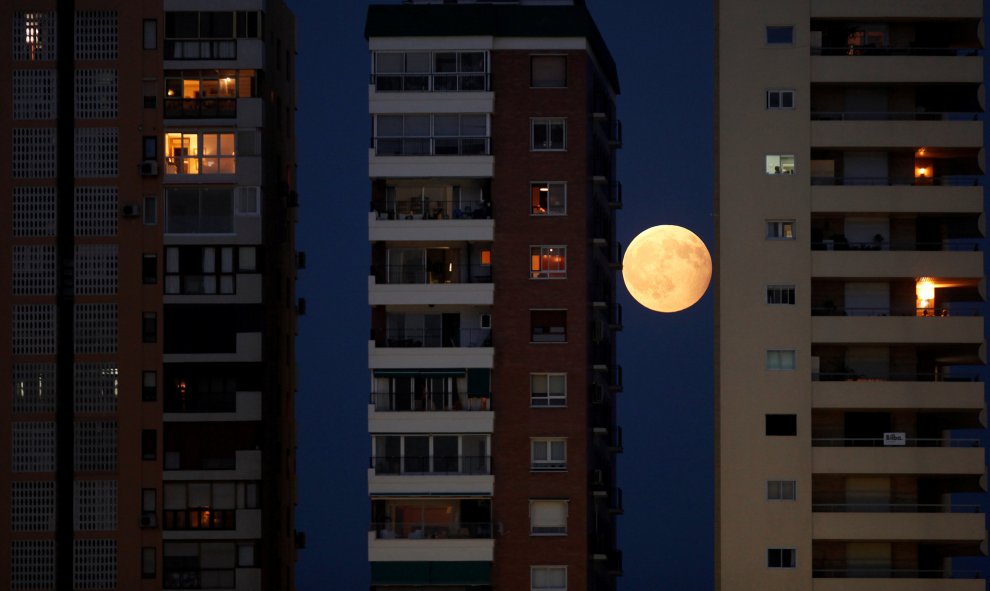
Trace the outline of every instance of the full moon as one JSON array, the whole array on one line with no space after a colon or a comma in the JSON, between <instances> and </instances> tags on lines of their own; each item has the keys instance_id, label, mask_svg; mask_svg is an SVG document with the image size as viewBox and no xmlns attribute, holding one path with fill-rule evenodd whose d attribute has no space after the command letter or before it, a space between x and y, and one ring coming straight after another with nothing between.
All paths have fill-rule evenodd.
<instances>
[{"instance_id":1,"label":"full moon","mask_svg":"<svg viewBox=\"0 0 990 591\"><path fill-rule=\"evenodd\" d=\"M633 239L623 257L622 274L626 287L635 300L648 309L667 313L681 311L695 304L706 293L712 274L712 260L708 250L700 238L688 229L673 225L660 225L646 229Z\"/></svg>"}]
</instances>

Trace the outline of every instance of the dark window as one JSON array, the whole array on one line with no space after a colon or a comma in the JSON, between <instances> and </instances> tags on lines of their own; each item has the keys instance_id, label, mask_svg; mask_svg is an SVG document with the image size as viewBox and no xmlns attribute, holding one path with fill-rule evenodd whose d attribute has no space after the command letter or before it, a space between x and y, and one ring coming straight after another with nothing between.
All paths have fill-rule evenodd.
<instances>
[{"instance_id":1,"label":"dark window","mask_svg":"<svg viewBox=\"0 0 990 591\"><path fill-rule=\"evenodd\" d=\"M156 136L143 136L142 148L143 160L157 160L158 156L158 140Z\"/></svg>"},{"instance_id":2,"label":"dark window","mask_svg":"<svg viewBox=\"0 0 990 591\"><path fill-rule=\"evenodd\" d=\"M152 579L156 578L156 563L157 551L155 547L142 547L142 578L147 579Z\"/></svg>"},{"instance_id":3,"label":"dark window","mask_svg":"<svg viewBox=\"0 0 990 591\"><path fill-rule=\"evenodd\" d=\"M146 461L154 461L157 457L157 431L153 429L142 430L142 459Z\"/></svg>"},{"instance_id":4,"label":"dark window","mask_svg":"<svg viewBox=\"0 0 990 591\"><path fill-rule=\"evenodd\" d=\"M796 550L792 548L771 548L767 550L767 566L770 568L795 568L796 564Z\"/></svg>"},{"instance_id":5,"label":"dark window","mask_svg":"<svg viewBox=\"0 0 990 591\"><path fill-rule=\"evenodd\" d=\"M796 436L797 432L796 421L796 415L792 414L767 414L765 419L766 421L766 436Z\"/></svg>"},{"instance_id":6,"label":"dark window","mask_svg":"<svg viewBox=\"0 0 990 591\"><path fill-rule=\"evenodd\" d=\"M157 313L153 312L144 312L142 320L142 338L144 343L155 343L157 340Z\"/></svg>"},{"instance_id":7,"label":"dark window","mask_svg":"<svg viewBox=\"0 0 990 591\"><path fill-rule=\"evenodd\" d=\"M567 86L566 69L567 62L566 56L560 55L539 55L531 57L531 86L539 88L558 88Z\"/></svg>"},{"instance_id":8,"label":"dark window","mask_svg":"<svg viewBox=\"0 0 990 591\"><path fill-rule=\"evenodd\" d=\"M157 49L157 20L153 19L147 19L143 21L143 49L152 50Z\"/></svg>"},{"instance_id":9,"label":"dark window","mask_svg":"<svg viewBox=\"0 0 990 591\"><path fill-rule=\"evenodd\" d=\"M144 254L142 261L142 275L144 284L156 284L158 274L157 255L153 254Z\"/></svg>"},{"instance_id":10,"label":"dark window","mask_svg":"<svg viewBox=\"0 0 990 591\"><path fill-rule=\"evenodd\" d=\"M157 400L157 372L153 371L144 371L142 375L142 400L146 402L151 402Z\"/></svg>"},{"instance_id":11,"label":"dark window","mask_svg":"<svg viewBox=\"0 0 990 591\"><path fill-rule=\"evenodd\" d=\"M773 45L784 44L789 45L793 44L794 30L793 26L768 26L766 29L766 43Z\"/></svg>"},{"instance_id":12,"label":"dark window","mask_svg":"<svg viewBox=\"0 0 990 591\"><path fill-rule=\"evenodd\" d=\"M144 199L144 205L143 212L145 225L157 225L157 198L153 196L146 196Z\"/></svg>"},{"instance_id":13,"label":"dark window","mask_svg":"<svg viewBox=\"0 0 990 591\"><path fill-rule=\"evenodd\" d=\"M566 342L566 310L531 310L531 342Z\"/></svg>"},{"instance_id":14,"label":"dark window","mask_svg":"<svg viewBox=\"0 0 990 591\"><path fill-rule=\"evenodd\" d=\"M170 39L194 39L199 37L199 13L195 12L166 12L165 38Z\"/></svg>"},{"instance_id":15,"label":"dark window","mask_svg":"<svg viewBox=\"0 0 990 591\"><path fill-rule=\"evenodd\" d=\"M199 14L200 38L229 39L234 38L234 14L231 12L202 12Z\"/></svg>"}]
</instances>

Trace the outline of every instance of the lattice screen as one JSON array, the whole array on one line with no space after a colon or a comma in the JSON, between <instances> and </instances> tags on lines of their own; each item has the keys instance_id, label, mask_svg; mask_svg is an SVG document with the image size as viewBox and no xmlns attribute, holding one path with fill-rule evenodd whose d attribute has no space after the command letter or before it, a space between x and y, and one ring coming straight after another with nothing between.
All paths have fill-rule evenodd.
<instances>
[{"instance_id":1,"label":"lattice screen","mask_svg":"<svg viewBox=\"0 0 990 591\"><path fill-rule=\"evenodd\" d=\"M117 585L117 541L110 539L76 539L74 543L74 586L76 590L89 589L115 589Z\"/></svg>"},{"instance_id":2,"label":"lattice screen","mask_svg":"<svg viewBox=\"0 0 990 591\"><path fill-rule=\"evenodd\" d=\"M80 69L75 72L76 93L75 98L75 118L80 119L115 119L118 114L118 78L117 71L113 69Z\"/></svg>"},{"instance_id":3,"label":"lattice screen","mask_svg":"<svg viewBox=\"0 0 990 591\"><path fill-rule=\"evenodd\" d=\"M74 531L111 531L117 529L118 499L118 484L116 480L76 480L74 484Z\"/></svg>"},{"instance_id":4,"label":"lattice screen","mask_svg":"<svg viewBox=\"0 0 990 591\"><path fill-rule=\"evenodd\" d=\"M55 295L56 268L56 258L54 245L15 245L12 249L12 294L17 295Z\"/></svg>"},{"instance_id":5,"label":"lattice screen","mask_svg":"<svg viewBox=\"0 0 990 591\"><path fill-rule=\"evenodd\" d=\"M30 531L34 532L55 531L55 504L56 490L54 481L16 481L11 483L11 526L13 531Z\"/></svg>"},{"instance_id":6,"label":"lattice screen","mask_svg":"<svg viewBox=\"0 0 990 591\"><path fill-rule=\"evenodd\" d=\"M55 423L51 421L40 421L26 422L16 421L11 424L12 436L12 472L51 472L55 470Z\"/></svg>"},{"instance_id":7,"label":"lattice screen","mask_svg":"<svg viewBox=\"0 0 990 591\"><path fill-rule=\"evenodd\" d=\"M118 128L113 128L77 128L75 132L75 178L101 178L118 176Z\"/></svg>"},{"instance_id":8,"label":"lattice screen","mask_svg":"<svg viewBox=\"0 0 990 591\"><path fill-rule=\"evenodd\" d=\"M13 334L12 343L14 355L53 355L55 351L55 334L56 322L54 305L42 304L27 304L23 305L14 305L12 310L13 324L12 322Z\"/></svg>"},{"instance_id":9,"label":"lattice screen","mask_svg":"<svg viewBox=\"0 0 990 591\"><path fill-rule=\"evenodd\" d=\"M88 421L75 423L75 470L85 472L105 472L117 470L117 423L113 421Z\"/></svg>"},{"instance_id":10,"label":"lattice screen","mask_svg":"<svg viewBox=\"0 0 990 591\"><path fill-rule=\"evenodd\" d=\"M76 245L75 256L75 294L80 295L112 295L117 293L118 283L118 245L103 244L99 245Z\"/></svg>"},{"instance_id":11,"label":"lattice screen","mask_svg":"<svg viewBox=\"0 0 990 591\"><path fill-rule=\"evenodd\" d=\"M19 61L47 61L56 59L56 20L54 12L18 12L13 14L12 25L12 59Z\"/></svg>"},{"instance_id":12,"label":"lattice screen","mask_svg":"<svg viewBox=\"0 0 990 591\"><path fill-rule=\"evenodd\" d=\"M74 403L76 412L116 412L119 386L118 379L118 369L116 363L106 363L77 363L74 368L75 386L75 392Z\"/></svg>"},{"instance_id":13,"label":"lattice screen","mask_svg":"<svg viewBox=\"0 0 990 591\"><path fill-rule=\"evenodd\" d=\"M75 353L115 353L117 349L117 305L110 303L103 303L99 304L76 304L74 321L75 325Z\"/></svg>"},{"instance_id":14,"label":"lattice screen","mask_svg":"<svg viewBox=\"0 0 990 591\"><path fill-rule=\"evenodd\" d=\"M38 179L43 178L54 178L56 168L56 133L54 128L13 128L12 133L13 146L12 159L12 178Z\"/></svg>"},{"instance_id":15,"label":"lattice screen","mask_svg":"<svg viewBox=\"0 0 990 591\"><path fill-rule=\"evenodd\" d=\"M14 69L13 74L13 119L18 120L51 120L56 118L56 69Z\"/></svg>"},{"instance_id":16,"label":"lattice screen","mask_svg":"<svg viewBox=\"0 0 990 591\"><path fill-rule=\"evenodd\" d=\"M77 60L118 60L118 35L117 12L113 10L94 10L92 11L77 11L76 16L76 46L75 51Z\"/></svg>"},{"instance_id":17,"label":"lattice screen","mask_svg":"<svg viewBox=\"0 0 990 591\"><path fill-rule=\"evenodd\" d=\"M14 187L12 192L13 202L12 231L14 236L22 237L31 236L54 236L56 227L56 200L54 187Z\"/></svg>"},{"instance_id":18,"label":"lattice screen","mask_svg":"<svg viewBox=\"0 0 990 591\"><path fill-rule=\"evenodd\" d=\"M24 590L30 590L53 589L55 584L55 551L54 540L12 540L11 545L11 589L15 591Z\"/></svg>"},{"instance_id":19,"label":"lattice screen","mask_svg":"<svg viewBox=\"0 0 990 591\"><path fill-rule=\"evenodd\" d=\"M12 368L12 403L13 411L18 413L39 412L54 412L56 408L56 380L55 365L50 363L29 363L25 364L14 364Z\"/></svg>"},{"instance_id":20,"label":"lattice screen","mask_svg":"<svg viewBox=\"0 0 990 591\"><path fill-rule=\"evenodd\" d=\"M117 234L118 204L118 191L117 187L101 186L75 187L75 235L80 236L112 236Z\"/></svg>"}]
</instances>

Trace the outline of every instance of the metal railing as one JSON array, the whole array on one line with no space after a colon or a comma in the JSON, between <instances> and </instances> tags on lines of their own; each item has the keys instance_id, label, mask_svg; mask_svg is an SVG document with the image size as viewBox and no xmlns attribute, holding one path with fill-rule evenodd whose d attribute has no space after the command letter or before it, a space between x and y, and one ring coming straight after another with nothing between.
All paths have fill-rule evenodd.
<instances>
[{"instance_id":1,"label":"metal railing","mask_svg":"<svg viewBox=\"0 0 990 591\"><path fill-rule=\"evenodd\" d=\"M820 306L811 308L812 316L840 316L863 317L947 317L951 316L976 317L983 316L983 304L976 302L967 302L963 304L952 304L948 307L941 306L936 308L894 307L850 307Z\"/></svg>"},{"instance_id":2,"label":"metal railing","mask_svg":"<svg viewBox=\"0 0 990 591\"><path fill-rule=\"evenodd\" d=\"M983 186L983 175L971 174L960 174L925 178L910 176L812 176L811 185L867 186Z\"/></svg>"},{"instance_id":3,"label":"metal railing","mask_svg":"<svg viewBox=\"0 0 990 591\"><path fill-rule=\"evenodd\" d=\"M234 589L236 585L236 572L234 568L226 569L206 569L170 568L166 566L163 572L163 589Z\"/></svg>"},{"instance_id":4,"label":"metal railing","mask_svg":"<svg viewBox=\"0 0 990 591\"><path fill-rule=\"evenodd\" d=\"M235 118L237 114L237 98L206 98L200 99L164 98L164 118Z\"/></svg>"},{"instance_id":5,"label":"metal railing","mask_svg":"<svg viewBox=\"0 0 990 591\"><path fill-rule=\"evenodd\" d=\"M846 55L851 56L979 56L984 54L984 50L976 48L930 47L892 46L848 45L841 46L811 47L811 55L834 56Z\"/></svg>"},{"instance_id":6,"label":"metal railing","mask_svg":"<svg viewBox=\"0 0 990 591\"><path fill-rule=\"evenodd\" d=\"M889 503L815 503L811 506L814 512L861 513L980 513L982 508L978 505L927 504Z\"/></svg>"},{"instance_id":7,"label":"metal railing","mask_svg":"<svg viewBox=\"0 0 990 591\"><path fill-rule=\"evenodd\" d=\"M490 475L492 471L492 465L491 456L455 456L371 456L369 466L378 475Z\"/></svg>"},{"instance_id":8,"label":"metal railing","mask_svg":"<svg viewBox=\"0 0 990 591\"><path fill-rule=\"evenodd\" d=\"M417 411L424 412L447 411L488 411L493 410L491 393L478 394L468 393L418 393L371 392L369 403L375 406L376 412L410 412Z\"/></svg>"},{"instance_id":9,"label":"metal railing","mask_svg":"<svg viewBox=\"0 0 990 591\"><path fill-rule=\"evenodd\" d=\"M372 74L370 83L374 85L377 92L483 92L491 89L491 74L482 72L446 72L442 73L402 73Z\"/></svg>"},{"instance_id":10,"label":"metal railing","mask_svg":"<svg viewBox=\"0 0 990 591\"><path fill-rule=\"evenodd\" d=\"M190 458L185 458L172 452L166 452L164 464L164 470L168 471L173 470L236 470L236 457Z\"/></svg>"},{"instance_id":11,"label":"metal railing","mask_svg":"<svg viewBox=\"0 0 990 591\"><path fill-rule=\"evenodd\" d=\"M229 509L220 510L216 509L196 508L198 509L174 510L163 510L163 518L162 529L167 530L231 530L236 529L236 511Z\"/></svg>"},{"instance_id":12,"label":"metal railing","mask_svg":"<svg viewBox=\"0 0 990 591\"><path fill-rule=\"evenodd\" d=\"M223 60L232 60L237 58L237 40L214 40L199 39L195 40L164 40L164 60L202 60L206 59Z\"/></svg>"},{"instance_id":13,"label":"metal railing","mask_svg":"<svg viewBox=\"0 0 990 591\"><path fill-rule=\"evenodd\" d=\"M185 396L173 395L167 395L164 400L164 413L201 413L236 412L236 392L189 392Z\"/></svg>"},{"instance_id":14,"label":"metal railing","mask_svg":"<svg viewBox=\"0 0 990 591\"><path fill-rule=\"evenodd\" d=\"M377 156L476 155L490 155L490 137L420 137L410 138L376 137L372 141Z\"/></svg>"},{"instance_id":15,"label":"metal railing","mask_svg":"<svg viewBox=\"0 0 990 591\"><path fill-rule=\"evenodd\" d=\"M980 121L984 119L983 113L977 112L944 112L922 111L811 111L811 120L824 121Z\"/></svg>"},{"instance_id":16,"label":"metal railing","mask_svg":"<svg viewBox=\"0 0 990 591\"><path fill-rule=\"evenodd\" d=\"M478 199L444 199L425 196L417 198L399 200L374 208L378 215L379 219L400 220L448 220L489 219L493 216L491 203Z\"/></svg>"},{"instance_id":17,"label":"metal railing","mask_svg":"<svg viewBox=\"0 0 990 591\"><path fill-rule=\"evenodd\" d=\"M853 242L839 238L810 242L811 250L879 251L942 251L965 252L976 252L982 250L982 240L976 239L947 239L933 242L904 240L893 241L883 240L859 241Z\"/></svg>"},{"instance_id":18,"label":"metal railing","mask_svg":"<svg viewBox=\"0 0 990 591\"><path fill-rule=\"evenodd\" d=\"M436 264L422 264L372 265L370 271L372 276L376 276L376 284L446 284L469 283L492 283L492 264L460 264L454 265L441 262Z\"/></svg>"},{"instance_id":19,"label":"metal railing","mask_svg":"<svg viewBox=\"0 0 990 591\"><path fill-rule=\"evenodd\" d=\"M381 540L394 539L488 539L492 537L492 522L443 522L411 521L394 523L388 522L372 522L370 528L376 534L376 538Z\"/></svg>"},{"instance_id":20,"label":"metal railing","mask_svg":"<svg viewBox=\"0 0 990 591\"><path fill-rule=\"evenodd\" d=\"M384 340L379 341L378 347L395 348L434 347L453 348L492 347L491 329L471 328L464 328L454 331L420 329L386 330Z\"/></svg>"},{"instance_id":21,"label":"metal railing","mask_svg":"<svg viewBox=\"0 0 990 591\"><path fill-rule=\"evenodd\" d=\"M956 439L934 438L905 438L902 445L885 445L884 437L866 438L848 438L844 437L828 438L818 438L812 437L811 442L813 447L917 447L940 448L976 448L981 447L980 439Z\"/></svg>"},{"instance_id":22,"label":"metal railing","mask_svg":"<svg viewBox=\"0 0 990 591\"><path fill-rule=\"evenodd\" d=\"M944 372L892 372L880 374L874 374L851 371L839 371L835 372L812 372L812 381L870 381L939 382L982 382L980 375L975 371L968 375L958 374L948 374Z\"/></svg>"}]
</instances>

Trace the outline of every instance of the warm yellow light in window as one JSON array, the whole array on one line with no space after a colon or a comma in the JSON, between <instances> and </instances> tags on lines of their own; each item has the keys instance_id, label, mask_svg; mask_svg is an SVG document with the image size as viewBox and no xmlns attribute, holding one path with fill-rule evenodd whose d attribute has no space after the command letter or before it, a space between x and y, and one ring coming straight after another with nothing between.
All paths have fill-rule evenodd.
<instances>
[{"instance_id":1,"label":"warm yellow light in window","mask_svg":"<svg viewBox=\"0 0 990 591\"><path fill-rule=\"evenodd\" d=\"M535 272L540 271L541 266L540 259L540 255L531 255L531 270Z\"/></svg>"},{"instance_id":2,"label":"warm yellow light in window","mask_svg":"<svg viewBox=\"0 0 990 591\"><path fill-rule=\"evenodd\" d=\"M491 250L481 250L481 265L491 265Z\"/></svg>"},{"instance_id":3,"label":"warm yellow light in window","mask_svg":"<svg viewBox=\"0 0 990 591\"><path fill-rule=\"evenodd\" d=\"M934 300L935 294L935 285L931 278L927 277L918 278L916 285L916 294L918 299L928 301Z\"/></svg>"}]
</instances>

